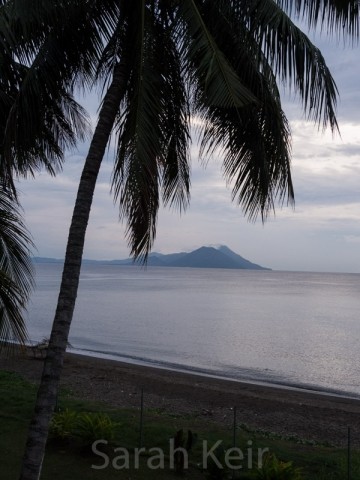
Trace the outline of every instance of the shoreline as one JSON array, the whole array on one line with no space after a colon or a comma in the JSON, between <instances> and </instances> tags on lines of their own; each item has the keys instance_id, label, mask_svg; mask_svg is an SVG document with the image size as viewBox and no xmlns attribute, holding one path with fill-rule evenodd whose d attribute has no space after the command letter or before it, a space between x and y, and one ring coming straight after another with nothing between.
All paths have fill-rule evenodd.
<instances>
[{"instance_id":1,"label":"shoreline","mask_svg":"<svg viewBox=\"0 0 360 480\"><path fill-rule=\"evenodd\" d=\"M251 430L261 430L274 433L286 437L296 437L304 441L327 443L344 447L347 442L347 427L351 427L353 446L360 446L360 399L326 394L319 392L265 385L207 376L191 372L183 372L150 366L139 365L74 353L66 353L60 387L66 387L75 397L85 400L100 402L119 408L139 408L141 392L144 392L145 409L158 409L165 413L190 414L206 418L210 421L230 426L232 421L232 409L236 405L239 424L244 424ZM0 369L18 373L28 380L35 383L39 382L42 370L43 360L15 352L8 356L4 353L0 353Z\"/></svg>"},{"instance_id":2,"label":"shoreline","mask_svg":"<svg viewBox=\"0 0 360 480\"><path fill-rule=\"evenodd\" d=\"M257 387L286 390L309 394L319 395L331 398L335 398L356 400L360 402L360 394L353 392L342 391L334 389L319 388L314 385L279 383L263 380L258 380L250 378L237 378L233 376L228 376L214 373L200 369L182 367L174 364L162 364L134 358L130 357L124 357L95 351L72 348L67 354L69 354L115 362L126 365L162 370L170 372L174 372L217 380L233 382L245 385L253 385Z\"/></svg>"}]
</instances>

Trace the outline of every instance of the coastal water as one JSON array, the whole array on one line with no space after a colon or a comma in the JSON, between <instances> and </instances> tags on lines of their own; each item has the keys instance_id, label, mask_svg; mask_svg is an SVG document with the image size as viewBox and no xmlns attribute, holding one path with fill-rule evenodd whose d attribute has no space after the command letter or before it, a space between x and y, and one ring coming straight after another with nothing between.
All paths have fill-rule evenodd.
<instances>
[{"instance_id":1,"label":"coastal water","mask_svg":"<svg viewBox=\"0 0 360 480\"><path fill-rule=\"evenodd\" d=\"M341 274L182 268L147 268L84 264L82 271L79 293L69 340L76 351L97 356L111 356L116 359L243 380L298 387L307 389L360 396L360 274ZM37 264L37 286L28 309L28 327L30 339L36 341L49 336L57 299L62 267L57 264Z\"/></svg>"}]
</instances>

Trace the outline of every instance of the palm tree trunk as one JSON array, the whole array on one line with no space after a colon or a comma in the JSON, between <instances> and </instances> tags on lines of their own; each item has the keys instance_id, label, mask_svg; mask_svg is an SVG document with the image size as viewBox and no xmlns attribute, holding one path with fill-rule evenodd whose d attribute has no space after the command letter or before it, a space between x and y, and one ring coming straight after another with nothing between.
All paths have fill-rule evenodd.
<instances>
[{"instance_id":1,"label":"palm tree trunk","mask_svg":"<svg viewBox=\"0 0 360 480\"><path fill-rule=\"evenodd\" d=\"M20 480L39 480L50 423L56 403L59 382L77 295L85 236L97 178L106 147L110 137L124 88L124 66L120 64L115 67L111 84L105 96L100 112L98 121L85 163L79 185L78 192L69 233L64 265L57 307L52 329L47 356L45 360L42 377L37 397L34 414L29 429L21 473Z\"/></svg>"}]
</instances>

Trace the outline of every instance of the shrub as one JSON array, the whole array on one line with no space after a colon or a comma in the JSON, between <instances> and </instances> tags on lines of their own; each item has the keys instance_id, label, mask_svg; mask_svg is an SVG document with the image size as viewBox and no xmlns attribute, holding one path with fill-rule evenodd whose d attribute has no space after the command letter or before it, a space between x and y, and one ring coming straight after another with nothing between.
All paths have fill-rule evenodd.
<instances>
[{"instance_id":1,"label":"shrub","mask_svg":"<svg viewBox=\"0 0 360 480\"><path fill-rule=\"evenodd\" d=\"M50 426L50 434L52 438L63 441L66 441L73 437L77 428L78 414L77 412L66 409L66 410L54 413Z\"/></svg>"},{"instance_id":2,"label":"shrub","mask_svg":"<svg viewBox=\"0 0 360 480\"><path fill-rule=\"evenodd\" d=\"M63 444L68 444L72 440L78 440L87 448L91 446L95 440L106 440L109 444L113 443L116 434L120 424L115 422L106 414L98 413L78 412L66 409L65 411L56 412L53 416L50 427L50 435L52 439Z\"/></svg>"},{"instance_id":3,"label":"shrub","mask_svg":"<svg viewBox=\"0 0 360 480\"><path fill-rule=\"evenodd\" d=\"M99 440L105 440L109 443L113 442L117 431L120 425L119 423L113 421L107 414L82 412L78 416L76 433L84 443L89 446L93 444L94 441Z\"/></svg>"},{"instance_id":4,"label":"shrub","mask_svg":"<svg viewBox=\"0 0 360 480\"><path fill-rule=\"evenodd\" d=\"M264 462L261 468L257 470L256 478L259 480L301 480L302 478L300 469L293 466L292 462L285 462L281 461L273 454L268 454L265 458Z\"/></svg>"}]
</instances>

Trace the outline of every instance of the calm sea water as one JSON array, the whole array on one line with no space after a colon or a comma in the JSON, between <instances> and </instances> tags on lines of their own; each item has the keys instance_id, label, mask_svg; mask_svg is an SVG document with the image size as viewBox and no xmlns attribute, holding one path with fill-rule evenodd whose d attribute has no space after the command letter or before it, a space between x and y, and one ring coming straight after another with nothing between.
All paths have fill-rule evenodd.
<instances>
[{"instance_id":1,"label":"calm sea water","mask_svg":"<svg viewBox=\"0 0 360 480\"><path fill-rule=\"evenodd\" d=\"M84 265L70 338L71 346L84 353L100 356L111 355L117 359L191 371L248 381L261 382L356 395L360 395L360 274L342 274L175 268L148 268ZM57 298L62 266L54 264L37 265L37 287L29 307L28 324L31 340L38 340L49 336Z\"/></svg>"}]
</instances>

